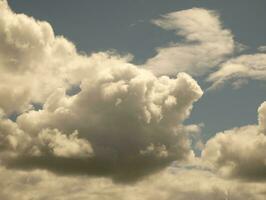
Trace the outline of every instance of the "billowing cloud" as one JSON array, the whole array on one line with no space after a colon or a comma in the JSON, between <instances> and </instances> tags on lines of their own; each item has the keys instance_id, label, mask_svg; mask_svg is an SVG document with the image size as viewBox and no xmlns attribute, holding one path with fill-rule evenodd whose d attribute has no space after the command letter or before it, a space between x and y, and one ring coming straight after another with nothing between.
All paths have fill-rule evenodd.
<instances>
[{"instance_id":1,"label":"billowing cloud","mask_svg":"<svg viewBox=\"0 0 266 200\"><path fill-rule=\"evenodd\" d=\"M56 130L44 129L39 133L34 136L30 135L19 128L17 124L9 119L2 117L0 120L0 148L3 158L7 156L13 157L19 155L29 155L34 156L53 155L57 157L72 157L76 158L83 157L90 157L94 154L90 144L87 140L81 139L78 138L78 132L76 131L69 135L63 134Z\"/></svg>"},{"instance_id":2,"label":"billowing cloud","mask_svg":"<svg viewBox=\"0 0 266 200\"><path fill-rule=\"evenodd\" d=\"M242 55L240 56L229 60L221 65L219 69L209 75L207 80L212 83L212 85L209 89L214 89L222 86L227 82L232 82L233 86L235 86L238 88L247 83L248 80L266 80L266 54L262 53L256 53L258 54Z\"/></svg>"},{"instance_id":3,"label":"billowing cloud","mask_svg":"<svg viewBox=\"0 0 266 200\"><path fill-rule=\"evenodd\" d=\"M72 80L70 70L74 68L81 67L86 62L85 56L78 55L74 45L62 36L55 36L52 28L49 23L42 21L38 21L23 14L17 14L12 12L5 1L0 1L0 7L1 11L0 16L0 75L0 94L2 98L0 100L0 107L8 114L19 113L32 108L32 103L38 103L43 104L51 93L57 88L61 87L65 88L77 80Z\"/></svg>"},{"instance_id":4,"label":"billowing cloud","mask_svg":"<svg viewBox=\"0 0 266 200\"><path fill-rule=\"evenodd\" d=\"M211 68L215 67L229 55L233 53L236 45L235 44L231 32L223 27L221 23L218 15L216 12L200 8L191 8L193 9L184 10L170 13L162 16L162 18L154 20L153 23L162 28L168 30L174 30L177 35L184 37L184 43L172 43L170 46L157 49L157 55L154 57L149 59L145 65L149 69L158 75L165 74L172 75L178 72L187 72L194 76L202 75L210 71Z\"/></svg>"},{"instance_id":5,"label":"billowing cloud","mask_svg":"<svg viewBox=\"0 0 266 200\"><path fill-rule=\"evenodd\" d=\"M0 1L0 40L1 44L0 51L0 106L2 113L0 135L1 139L1 147L0 159L3 165L8 167L29 169L36 168L48 169L61 174L82 174L110 176L119 180L130 181L167 166L172 160L185 160L193 156L190 143L182 124L185 119L189 116L193 103L199 99L203 92L196 82L188 74L180 73L174 79L166 76L157 77L147 70L141 69L130 63L130 56L123 57L111 52L105 52L95 53L89 56L79 54L72 43L61 36L55 36L51 27L47 22L38 21L23 14L16 14L12 12L5 1ZM16 119L9 116L17 115Z\"/></svg>"},{"instance_id":6,"label":"billowing cloud","mask_svg":"<svg viewBox=\"0 0 266 200\"><path fill-rule=\"evenodd\" d=\"M89 161L77 160L75 165L70 165L69 172L88 173L102 173L118 175L124 178L134 178L139 173L147 173L142 170L151 171L165 165L174 160L180 160L187 159L191 154L190 144L185 133L178 128L182 125L183 120L187 118L190 112L192 103L200 97L202 93L195 81L185 74L179 74L176 79L171 79L164 77L158 79L148 72L140 70L133 66L127 67L123 65L96 70L93 76L83 80L80 87L81 91L77 94L71 97L66 95L64 91L60 90L51 95L45 103L42 110L37 111L33 110L22 114L17 118L17 124L22 130L31 135L35 135L47 128L53 129L57 129L64 133L71 133L77 130L81 137L89 141L92 146L95 156ZM36 167L42 167L41 161L37 158L26 158L26 162L18 160L17 165L36 165ZM143 153L151 146L155 146L153 153ZM61 170L64 171L67 167L63 164L66 160L62 158ZM51 166L49 161L45 167L53 169L56 166ZM91 170L87 170L89 166L94 166ZM59 163L56 168L60 167Z\"/></svg>"},{"instance_id":7,"label":"billowing cloud","mask_svg":"<svg viewBox=\"0 0 266 200\"><path fill-rule=\"evenodd\" d=\"M212 163L214 167L222 176L229 177L241 178L241 179L257 181L264 180L266 179L266 134L265 130L266 120L265 122L266 114L266 103L264 102L259 109L259 125L253 125L245 126L238 128L231 129L218 134L207 142L206 147L203 152L203 158L207 160Z\"/></svg>"}]
</instances>

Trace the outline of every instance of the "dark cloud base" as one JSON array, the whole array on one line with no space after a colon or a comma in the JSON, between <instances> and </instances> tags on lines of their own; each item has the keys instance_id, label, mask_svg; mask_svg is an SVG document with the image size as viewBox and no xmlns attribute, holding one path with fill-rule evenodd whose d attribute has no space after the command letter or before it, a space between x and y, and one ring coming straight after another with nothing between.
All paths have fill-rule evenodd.
<instances>
[{"instance_id":1,"label":"dark cloud base","mask_svg":"<svg viewBox=\"0 0 266 200\"><path fill-rule=\"evenodd\" d=\"M162 160L152 159L148 159L144 157L139 157L137 158L120 160L116 162L115 161L109 162L104 159L95 158L85 159L71 158L53 157L55 156L37 157L21 156L17 158L10 160L10 159L5 162L7 167L11 169L22 169L26 170L41 169L47 169L57 174L62 175L82 175L93 176L108 177L112 178L115 182L120 183L133 183L142 179L146 176L150 175L157 172L161 170L170 164L174 160L169 158Z\"/></svg>"}]
</instances>

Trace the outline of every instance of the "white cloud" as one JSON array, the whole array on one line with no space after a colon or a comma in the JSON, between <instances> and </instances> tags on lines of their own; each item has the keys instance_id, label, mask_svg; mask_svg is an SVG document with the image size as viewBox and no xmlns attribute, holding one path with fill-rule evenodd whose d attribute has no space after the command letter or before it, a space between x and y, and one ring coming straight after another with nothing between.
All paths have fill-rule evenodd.
<instances>
[{"instance_id":1,"label":"white cloud","mask_svg":"<svg viewBox=\"0 0 266 200\"><path fill-rule=\"evenodd\" d=\"M177 35L184 37L185 41L182 43L174 43L167 47L162 47L157 49L157 55L154 57L149 59L145 65L146 68L158 75L165 74L172 75L178 72L186 72L194 76L202 75L210 71L211 68L215 67L226 58L226 57L234 52L235 46L233 36L229 30L223 28L218 15L216 12L200 8L191 8L193 9L184 10L170 13L163 16L159 19L153 21L154 24L166 30L174 30Z\"/></svg>"}]
</instances>

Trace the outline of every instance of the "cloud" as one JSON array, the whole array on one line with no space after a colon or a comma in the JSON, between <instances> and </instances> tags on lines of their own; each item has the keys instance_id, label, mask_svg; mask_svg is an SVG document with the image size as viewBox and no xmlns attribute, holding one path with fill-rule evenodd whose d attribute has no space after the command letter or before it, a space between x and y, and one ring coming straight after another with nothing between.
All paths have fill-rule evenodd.
<instances>
[{"instance_id":1,"label":"cloud","mask_svg":"<svg viewBox=\"0 0 266 200\"><path fill-rule=\"evenodd\" d=\"M190 113L192 103L198 99L202 94L202 92L194 80L185 74L179 74L176 79L169 79L168 77L156 78L151 73L140 70L133 66L127 67L121 62L121 66L97 68L93 76L83 80L80 86L81 90L79 93L71 97L67 96L63 91L57 91L49 97L42 110L37 111L33 110L22 114L17 118L17 123L20 128L31 135L35 135L48 127L54 129L56 128L62 132L67 133L77 130L81 137L89 141L92 146L95 156L90 160L85 162L77 160L75 165L69 171L73 172L93 174L100 170L104 173L117 176L121 176L125 179L138 177L138 173L143 174L158 168L164 166L174 160L181 160L186 159L191 156L191 151L188 138L179 128ZM141 153L151 145L162 146L164 150L164 156L160 156L161 152L156 150L151 154L145 154ZM35 165L41 168L40 160L29 159L21 164ZM86 169L91 165L96 167L90 171ZM62 173L66 167L62 163L61 167ZM50 168L50 161L45 167ZM61 160L64 164L65 159ZM129 176L131 172L133 177ZM58 164L57 168L61 168Z\"/></svg>"},{"instance_id":2,"label":"cloud","mask_svg":"<svg viewBox=\"0 0 266 200\"><path fill-rule=\"evenodd\" d=\"M207 142L206 147L203 152L203 159L205 159L212 163L214 167L221 176L238 178L246 180L259 181L266 179L266 160L265 156L266 152L266 136L265 127L266 123L265 119L266 115L266 101L260 107L258 111L259 113L259 125L253 125L245 126L238 128L236 128L219 133L215 137L211 139Z\"/></svg>"},{"instance_id":3,"label":"cloud","mask_svg":"<svg viewBox=\"0 0 266 200\"><path fill-rule=\"evenodd\" d=\"M1 44L0 51L0 89L0 107L2 111L0 138L2 138L0 158L2 164L10 168L23 169L32 169L37 168L48 169L59 174L82 174L108 176L120 181L132 181L167 166L174 160L182 161L193 157L193 153L190 147L190 141L185 131L181 128L183 121L189 117L193 103L201 97L203 92L196 82L188 74L180 73L174 79L166 76L157 77L147 70L138 67L130 63L130 56L121 56L113 52L101 52L90 55L79 54L74 45L63 37L54 35L52 27L46 22L39 21L25 15L12 12L5 1L0 1L0 40ZM73 88L77 88L76 92L67 93ZM16 119L12 118L15 113Z\"/></svg>"},{"instance_id":4,"label":"cloud","mask_svg":"<svg viewBox=\"0 0 266 200\"><path fill-rule=\"evenodd\" d=\"M115 199L140 200L156 199L169 200L211 199L222 200L226 199L237 200L243 199L258 200L265 199L265 182L245 182L230 177L239 177L248 180L265 180L265 165L266 103L259 108L259 124L238 128L221 133L207 142L205 148L201 141L201 129L204 124L184 125L183 121L189 117L194 102L200 98L203 93L197 82L184 72L171 77L165 76L158 77L146 69L142 69L130 63L130 56L121 56L113 52L101 52L88 55L78 53L73 44L62 36L54 35L52 27L46 22L36 20L23 14L15 14L8 6L6 1L0 1L0 130L0 199L7 200L19 199L24 200L32 199L41 200L49 199L68 200L82 199L101 200ZM177 30L193 48L205 47L215 45L208 39L220 41L229 40L228 49L219 53L219 59L229 52L233 45L229 31L221 28L217 15L213 12L202 9L192 9L178 12L178 20L169 28L162 24L167 29ZM193 142L197 143L199 149L204 149L203 158L195 158L191 146ZM212 24L213 31L208 31L210 27L201 23L205 20ZM200 73L210 68L198 67ZM113 181L126 182L132 184L118 184ZM189 48L180 43L178 48ZM187 166L182 163L187 160L191 161ZM179 28L171 28L176 22ZM194 31L202 26L202 32ZM184 19L191 19L191 25ZM209 35L205 38L205 30ZM197 16L191 16L193 12Z\"/></svg>"},{"instance_id":5,"label":"cloud","mask_svg":"<svg viewBox=\"0 0 266 200\"><path fill-rule=\"evenodd\" d=\"M260 46L258 49L259 51L264 52L266 51L266 46Z\"/></svg>"},{"instance_id":6,"label":"cloud","mask_svg":"<svg viewBox=\"0 0 266 200\"><path fill-rule=\"evenodd\" d=\"M253 183L243 183L235 181L222 179L211 172L197 169L184 169L175 167L171 167L159 173L137 183L132 185L118 184L114 184L110 179L93 177L88 179L81 176L58 176L43 170L25 171L15 171L6 169L2 167L0 169L0 175L3 181L0 182L0 198L4 200L10 200L17 199L26 200L30 199L43 200L53 199L62 200L81 200L85 199L96 200L148 200L156 198L164 200L204 200L209 199L222 200L226 199L235 200L249 199L250 200L263 200L265 197L265 183L251 184Z\"/></svg>"},{"instance_id":7,"label":"cloud","mask_svg":"<svg viewBox=\"0 0 266 200\"><path fill-rule=\"evenodd\" d=\"M47 97L55 88L66 87L70 84L71 80L69 70L74 67L82 64L85 57L78 55L73 44L61 36L55 36L52 27L46 22L36 20L23 14L16 14L12 12L5 1L0 1L0 7L1 11L0 16L0 44L1 42L0 51L0 95L5 97L0 99L0 106L8 115L16 112L20 113L31 108L33 103L44 103Z\"/></svg>"},{"instance_id":8,"label":"cloud","mask_svg":"<svg viewBox=\"0 0 266 200\"><path fill-rule=\"evenodd\" d=\"M237 85L241 87L242 83L246 83L249 80L265 80L266 78L266 54L262 53L256 53L258 54L242 55L240 56L229 60L222 64L218 70L212 73L208 76L207 81L211 82L212 84L213 85L209 88L211 89L215 89L223 86L227 81L231 81L233 85ZM240 85L237 83L241 83Z\"/></svg>"},{"instance_id":9,"label":"cloud","mask_svg":"<svg viewBox=\"0 0 266 200\"><path fill-rule=\"evenodd\" d=\"M226 57L234 52L236 46L233 39L233 36L229 30L224 28L221 23L218 14L214 11L207 10L202 8L193 8L191 9L174 12L164 15L159 19L153 20L154 24L166 30L174 30L177 35L184 37L184 42L180 43L173 43L167 47L162 47L157 49L157 55L147 61L145 65L146 68L152 71L157 75L165 74L170 75L176 74L178 72L186 72L194 76L202 75L210 71L210 69L217 66L221 62L226 59Z\"/></svg>"},{"instance_id":10,"label":"cloud","mask_svg":"<svg viewBox=\"0 0 266 200\"><path fill-rule=\"evenodd\" d=\"M264 180L265 130L266 124L265 120L266 106L262 105L259 110L259 125L248 126L221 133L206 143L206 147L199 143L199 148L204 148L204 160L194 157L190 142L201 142L200 135L203 124L193 125L183 125L184 120L189 117L194 102L200 98L203 92L195 80L185 73L180 73L172 78L165 76L157 77L150 72L130 63L130 56L122 56L112 52L101 52L90 55L80 55L74 45L62 36L55 36L49 23L38 21L25 15L12 12L5 1L0 1L0 27L0 71L0 163L0 199L6 200L17 199L26 200L30 199L43 200L48 199L69 200L81 199L104 200L113 199L146 200L159 198L163 200L216 199L227 199L238 200L242 199L261 200L265 198L265 183L261 182L255 183L232 179L224 179L221 175L242 177L249 180ZM140 181L129 184L118 184L113 180L123 182ZM190 166L180 164L187 160L193 161ZM237 167L231 168L232 164Z\"/></svg>"},{"instance_id":11,"label":"cloud","mask_svg":"<svg viewBox=\"0 0 266 200\"><path fill-rule=\"evenodd\" d=\"M87 158L92 156L93 152L92 148L90 144L87 140L77 138L78 134L77 130L68 136L59 132L58 130L52 130L46 129L41 132L38 136L38 143L39 141L41 147L49 147L50 151L56 156L69 158L74 157L85 157Z\"/></svg>"},{"instance_id":12,"label":"cloud","mask_svg":"<svg viewBox=\"0 0 266 200\"><path fill-rule=\"evenodd\" d=\"M3 161L6 158L13 158L17 156L21 156L28 155L35 157L48 155L52 155L58 157L64 157L68 158L71 157L76 158L83 157L87 158L93 156L93 151L90 144L87 140L81 139L78 138L78 132L76 131L69 135L63 134L57 130L44 129L39 133L34 136L30 135L19 128L17 124L9 119L2 117L0 120L0 139L1 137L0 148L1 152Z\"/></svg>"}]
</instances>

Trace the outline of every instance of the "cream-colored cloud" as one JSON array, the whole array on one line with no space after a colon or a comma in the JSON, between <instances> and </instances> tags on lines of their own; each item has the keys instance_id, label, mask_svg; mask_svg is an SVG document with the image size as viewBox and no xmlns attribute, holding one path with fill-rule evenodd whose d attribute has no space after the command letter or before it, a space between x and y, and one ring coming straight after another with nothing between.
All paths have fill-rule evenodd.
<instances>
[{"instance_id":1,"label":"cream-colored cloud","mask_svg":"<svg viewBox=\"0 0 266 200\"><path fill-rule=\"evenodd\" d=\"M258 121L259 131L265 134L266 136L266 102L263 102L258 109Z\"/></svg>"},{"instance_id":2,"label":"cream-colored cloud","mask_svg":"<svg viewBox=\"0 0 266 200\"><path fill-rule=\"evenodd\" d=\"M167 47L162 47L157 49L157 55L146 62L145 67L158 75L165 74L172 75L178 72L187 72L194 76L202 75L210 71L211 68L215 67L226 58L226 57L234 52L235 46L233 36L230 31L224 28L221 23L218 14L214 11L207 10L202 8L191 8L193 9L184 10L170 13L163 16L159 19L154 20L153 23L163 29L176 31L177 35L184 37L185 41L182 43L174 43Z\"/></svg>"},{"instance_id":3,"label":"cream-colored cloud","mask_svg":"<svg viewBox=\"0 0 266 200\"><path fill-rule=\"evenodd\" d=\"M207 80L213 84L210 88L211 89L215 89L220 87L224 85L227 81L231 81L233 85L237 85L237 88L243 84L241 83L245 83L249 80L265 80L266 78L266 54L262 53L256 53L258 54L242 55L240 56L229 60L222 64L218 70L212 73L208 76Z\"/></svg>"},{"instance_id":4,"label":"cream-colored cloud","mask_svg":"<svg viewBox=\"0 0 266 200\"><path fill-rule=\"evenodd\" d=\"M259 125L252 125L236 128L219 133L213 138L212 138L207 142L206 147L203 152L203 158L213 164L215 171L216 169L220 175L227 177L233 177L256 181L266 179L266 143L265 120L265 108L266 104L264 102L259 109Z\"/></svg>"},{"instance_id":5,"label":"cream-colored cloud","mask_svg":"<svg viewBox=\"0 0 266 200\"><path fill-rule=\"evenodd\" d=\"M162 167L174 160L181 160L186 159L193 155L190 147L190 143L184 130L180 128L183 122L189 115L193 102L197 100L202 94L201 90L194 80L186 74L179 74L176 79L171 79L167 77L157 78L149 72L139 69L132 65L127 64L123 62L117 62L117 65L98 67L94 72L94 74L83 79L80 86L81 90L78 94L70 97L65 94L62 90L57 90L53 95L49 97L42 110L36 111L31 111L22 114L17 118L17 122L20 128L33 135L48 127L57 129L64 133L68 133L77 130L82 138L87 139L92 145L95 155L88 165L97 165L98 167L90 171L83 167L84 162L70 170L73 171L91 174L100 169L105 170L101 173L106 173L122 179L132 179ZM146 150L152 144L156 145L155 153L140 153ZM62 164L62 172L66 166ZM108 59L108 57L100 57L102 59ZM29 165L35 165L29 161Z\"/></svg>"},{"instance_id":6,"label":"cream-colored cloud","mask_svg":"<svg viewBox=\"0 0 266 200\"><path fill-rule=\"evenodd\" d=\"M76 130L73 134L67 135L63 134L57 130L44 129L40 132L35 135L30 135L26 132L19 128L17 124L9 119L2 117L0 120L0 149L2 157L2 162L5 162L5 159L14 159L21 156L30 156L34 157L51 155L56 157L87 158L93 156L93 151L90 143L86 140L78 138L78 133Z\"/></svg>"},{"instance_id":7,"label":"cream-colored cloud","mask_svg":"<svg viewBox=\"0 0 266 200\"><path fill-rule=\"evenodd\" d=\"M60 36L55 36L52 27L46 22L36 20L23 14L17 14L11 11L6 1L0 1L0 44L0 93L1 97L0 102L0 106L6 113L10 114L14 112L22 112L31 108L31 103L43 103L46 99L56 88L63 87L67 87L71 80L69 76L69 71L73 66L82 65L84 58L76 53L75 47L72 43Z\"/></svg>"},{"instance_id":8,"label":"cream-colored cloud","mask_svg":"<svg viewBox=\"0 0 266 200\"><path fill-rule=\"evenodd\" d=\"M197 169L190 169L171 167L158 174L152 176L137 183L129 185L121 184L114 184L110 179L104 178L88 178L80 176L58 176L49 172L40 170L28 171L18 171L8 170L1 167L0 174L1 180L6 180L0 182L0 198L4 200L17 200L15 199L26 200L30 199L43 200L53 199L62 200L114 200L149 200L158 198L162 200L204 200L208 199L223 200L227 199L234 200L240 200L244 199L255 200L263 200L265 197L265 183L243 183L236 181L222 179L211 172Z\"/></svg>"},{"instance_id":9,"label":"cream-colored cloud","mask_svg":"<svg viewBox=\"0 0 266 200\"><path fill-rule=\"evenodd\" d=\"M16 168L45 168L61 174L82 174L110 176L119 180L128 181L133 180L158 170L166 166L174 160L186 160L194 155L190 147L190 141L182 126L183 121L189 117L193 103L199 99L203 93L197 82L183 72L172 78L166 76L156 77L149 71L138 67L130 63L130 56L121 56L113 52L101 52L90 55L82 55L77 52L74 45L63 37L54 35L52 27L46 22L36 20L23 14L17 14L10 10L6 2L0 1L0 39L1 43L0 52L0 92L0 106L5 116L0 122L9 126L1 132L1 136L9 142L1 144L5 152L0 159L5 166ZM66 92L72 87L80 88L77 92L70 95ZM18 116L15 121L11 121L8 117L15 112ZM38 110L33 108L36 104L40 105ZM154 144L153 153L149 151Z\"/></svg>"},{"instance_id":10,"label":"cream-colored cloud","mask_svg":"<svg viewBox=\"0 0 266 200\"><path fill-rule=\"evenodd\" d=\"M6 119L4 115L0 117L0 150L4 152L8 151L8 153L11 152L15 152L19 151L23 152L31 141L31 137L29 135L25 134L25 132L18 128L17 124L10 120L11 119Z\"/></svg>"},{"instance_id":11,"label":"cream-colored cloud","mask_svg":"<svg viewBox=\"0 0 266 200\"><path fill-rule=\"evenodd\" d=\"M7 200L19 199L24 200L34 199L38 200L53 199L61 200L76 199L106 200L110 199L145 200L155 199L170 200L240 199L261 200L265 198L265 183L250 183L216 176L215 171L224 172L227 153L220 159L224 149L234 145L231 149L229 167L225 167L228 176L236 169L230 169L232 161L243 170L235 174L255 179L264 166L261 161L265 153L265 104L259 110L259 126L248 126L219 135L208 142L204 152L204 158L211 163L211 168L199 158L193 158L189 137L193 134L200 135L202 124L185 126L182 122L189 117L194 102L200 98L203 92L196 82L188 74L180 73L172 79L166 76L156 77L150 72L130 63L130 56L123 57L111 52L102 52L89 55L80 55L73 44L61 36L55 36L51 27L47 22L41 22L22 14L16 14L9 9L6 1L0 1L0 81L0 199ZM191 19L191 21L178 22L178 28L182 27L180 34L190 42L200 42L191 46L204 46L212 52L214 46L220 51L210 59L219 59L232 51L233 43L230 33L222 29L216 14L202 9L181 12L182 19ZM179 164L188 159L201 162L199 166L186 166ZM220 49L209 40L227 41L228 47ZM112 180L127 181L135 180L144 176L146 178L130 184L117 184ZM202 32L194 32L200 23L207 20ZM69 96L67 92L72 87L81 88ZM9 117L15 111L18 115L17 120ZM248 149L250 157L240 154ZM197 65L199 72L205 71L201 65ZM33 108L37 104L41 105L38 111ZM212 24L213 29L209 30L208 23ZM203 36L204 31L208 32L208 37ZM246 157L251 162L246 166ZM226 140L233 141L228 146ZM167 25L159 24L167 29ZM242 148L240 152L237 145ZM163 169L171 163L170 167ZM88 178L86 175L94 175ZM207 42L210 47L206 47Z\"/></svg>"},{"instance_id":12,"label":"cream-colored cloud","mask_svg":"<svg viewBox=\"0 0 266 200\"><path fill-rule=\"evenodd\" d=\"M46 129L39 133L38 136L37 141L40 146L36 148L43 148L41 147L47 148L48 146L48 151L51 151L55 156L64 157L70 157L76 158L83 157L87 158L92 156L93 152L92 148L90 144L87 140L81 139L78 138L78 132L76 131L71 134L68 136L59 132L58 130L52 130Z\"/></svg>"}]
</instances>

